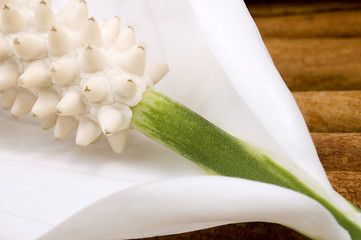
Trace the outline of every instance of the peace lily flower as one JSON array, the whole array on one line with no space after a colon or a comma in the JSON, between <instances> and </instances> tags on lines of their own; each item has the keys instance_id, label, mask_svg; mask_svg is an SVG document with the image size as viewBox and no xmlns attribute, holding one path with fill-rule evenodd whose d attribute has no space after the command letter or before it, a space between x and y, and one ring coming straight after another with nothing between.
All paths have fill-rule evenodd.
<instances>
[{"instance_id":1,"label":"peace lily flower","mask_svg":"<svg viewBox=\"0 0 361 240\"><path fill-rule=\"evenodd\" d=\"M151 60L168 62L172 71L159 85L158 90L181 102L231 134L245 142L240 142L192 113L180 105L154 91L147 91L140 105L133 108L134 116L132 126L144 134L157 139L172 149L186 155L207 169L208 173L247 177L254 180L277 183L283 187L261 182L229 177L209 176L206 171L182 157L135 132L130 133L128 147L121 156L112 153L103 139L85 150L77 149L70 138L62 142L51 141L51 133L40 131L37 122L30 118L13 121L7 112L1 111L1 130L0 145L2 156L0 160L0 224L0 237L8 239L127 239L183 232L242 221L265 221L283 224L315 239L360 239L360 212L332 190L320 163L303 119L293 99L273 65L254 24L243 3L235 0L225 2L196 0L182 1L108 0L100 3L88 1L91 14L100 19L118 15L122 17L124 26L131 25L136 29L138 38L152 46L148 53ZM175 134L167 135L167 127L183 126L179 135L190 134L190 138L181 145L170 145L179 140ZM249 165L235 170L231 164L238 164L239 149L248 158L253 158ZM204 147L206 153L219 154L204 158L197 156ZM163 113L177 113L182 119L175 119L173 115L159 114L158 109ZM59 10L63 2L54 0L53 7ZM205 126L203 141L197 130ZM150 111L157 120L146 118ZM312 197L307 196L284 187L292 188ZM217 162L206 162L214 157ZM212 138L214 133L220 138ZM245 143L253 144L257 149Z\"/></svg>"}]
</instances>

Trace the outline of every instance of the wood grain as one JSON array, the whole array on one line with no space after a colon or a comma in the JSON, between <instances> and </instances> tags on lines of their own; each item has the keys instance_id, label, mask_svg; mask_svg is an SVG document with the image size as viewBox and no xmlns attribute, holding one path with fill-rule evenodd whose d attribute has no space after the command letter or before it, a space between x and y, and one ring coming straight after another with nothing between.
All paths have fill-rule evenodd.
<instances>
[{"instance_id":1,"label":"wood grain","mask_svg":"<svg viewBox=\"0 0 361 240\"><path fill-rule=\"evenodd\" d=\"M361 132L361 91L321 91L317 92L311 91L307 91L303 92L294 92L293 94L309 128L310 132Z\"/></svg>"},{"instance_id":2,"label":"wood grain","mask_svg":"<svg viewBox=\"0 0 361 240\"><path fill-rule=\"evenodd\" d=\"M297 0L272 0L274 1L266 0L244 0L249 10L253 17L271 17L284 16L297 15L317 13L332 12L336 14L341 11L360 10L361 8L361 2L356 0L309 0L305 1Z\"/></svg>"},{"instance_id":3,"label":"wood grain","mask_svg":"<svg viewBox=\"0 0 361 240\"><path fill-rule=\"evenodd\" d=\"M319 157L326 171L334 171L357 172L361 172L361 133L311 133L312 138L316 147ZM361 187L355 190L361 191ZM357 204L361 204L361 200Z\"/></svg>"},{"instance_id":4,"label":"wood grain","mask_svg":"<svg viewBox=\"0 0 361 240\"><path fill-rule=\"evenodd\" d=\"M361 10L355 11L351 10L338 11L336 15L334 11L330 12L312 13L306 13L298 15L287 15L263 17L255 17L254 19L264 38L270 37L285 38L302 38L325 37L350 37L361 36L361 28L359 27L361 24Z\"/></svg>"},{"instance_id":5,"label":"wood grain","mask_svg":"<svg viewBox=\"0 0 361 240\"><path fill-rule=\"evenodd\" d=\"M283 38L302 38L325 37L350 37L361 36L361 1L334 1L330 0L306 1L256 1L246 0L247 5L261 33L264 38L272 37Z\"/></svg>"},{"instance_id":6,"label":"wood grain","mask_svg":"<svg viewBox=\"0 0 361 240\"><path fill-rule=\"evenodd\" d=\"M280 72L287 85L292 91L325 90L361 90L361 38L352 38L348 39L342 38L316 38L300 39L266 38L264 40L267 47L277 68Z\"/></svg>"},{"instance_id":7,"label":"wood grain","mask_svg":"<svg viewBox=\"0 0 361 240\"><path fill-rule=\"evenodd\" d=\"M340 171L328 171L327 174L331 183L335 190L355 205L361 208L361 174L360 172Z\"/></svg>"}]
</instances>

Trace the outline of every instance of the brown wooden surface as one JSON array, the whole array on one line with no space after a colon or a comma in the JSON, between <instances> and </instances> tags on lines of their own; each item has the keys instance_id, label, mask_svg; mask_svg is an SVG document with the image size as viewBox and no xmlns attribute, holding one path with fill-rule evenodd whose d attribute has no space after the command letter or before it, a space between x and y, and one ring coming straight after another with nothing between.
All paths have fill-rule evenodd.
<instances>
[{"instance_id":1,"label":"brown wooden surface","mask_svg":"<svg viewBox=\"0 0 361 240\"><path fill-rule=\"evenodd\" d=\"M324 167L327 172L332 171L359 172L361 172L361 133L311 133L314 142L320 159ZM361 192L361 188L357 188L353 190ZM361 199L356 203L361 204Z\"/></svg>"},{"instance_id":2,"label":"brown wooden surface","mask_svg":"<svg viewBox=\"0 0 361 240\"><path fill-rule=\"evenodd\" d=\"M257 24L274 61L289 88L294 91L294 95L307 122L320 159L335 190L356 205L361 207L361 105L360 101L361 91L339 91L343 90L361 90L361 1L336 1L328 0L306 1L287 1L245 0ZM148 240L197 240L220 239L275 240L283 240L290 239L301 240L308 239L301 235L280 225L267 223L243 223L229 225L188 233L169 236L149 238Z\"/></svg>"},{"instance_id":3,"label":"brown wooden surface","mask_svg":"<svg viewBox=\"0 0 361 240\"><path fill-rule=\"evenodd\" d=\"M323 13L327 13L347 11L353 11L361 9L361 2L357 0L316 0L254 0L245 0L248 8L252 15L257 22L258 17L266 17L289 16L295 16L305 14ZM261 28L260 29L263 35L266 31ZM314 24L319 24L316 20ZM328 26L327 29L331 29ZM336 23L339 25L339 22Z\"/></svg>"},{"instance_id":4,"label":"brown wooden surface","mask_svg":"<svg viewBox=\"0 0 361 240\"><path fill-rule=\"evenodd\" d=\"M354 38L298 38L294 39L276 38L265 38L265 43L272 57L274 62L289 88L293 91L322 90L361 90L361 36Z\"/></svg>"},{"instance_id":5,"label":"brown wooden surface","mask_svg":"<svg viewBox=\"0 0 361 240\"><path fill-rule=\"evenodd\" d=\"M294 92L293 94L309 128L310 132L327 132L331 133L336 132L361 132L361 91L320 91L316 92L312 91L306 91L304 92Z\"/></svg>"},{"instance_id":6,"label":"brown wooden surface","mask_svg":"<svg viewBox=\"0 0 361 240\"><path fill-rule=\"evenodd\" d=\"M292 38L330 37L350 37L361 36L361 1L249 1L248 6L263 37Z\"/></svg>"}]
</instances>

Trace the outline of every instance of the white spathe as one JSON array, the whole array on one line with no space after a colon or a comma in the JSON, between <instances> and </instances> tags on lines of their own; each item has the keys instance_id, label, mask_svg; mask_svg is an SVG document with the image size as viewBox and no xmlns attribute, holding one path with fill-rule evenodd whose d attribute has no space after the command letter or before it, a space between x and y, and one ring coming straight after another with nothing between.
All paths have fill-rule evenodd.
<instances>
[{"instance_id":1,"label":"white spathe","mask_svg":"<svg viewBox=\"0 0 361 240\"><path fill-rule=\"evenodd\" d=\"M334 236L338 239L347 239L347 234L321 205L306 197L288 190L259 183L238 179L205 176L202 170L187 160L135 132L131 132L125 152L120 156L112 153L104 138L86 149L75 148L73 133L64 143L53 140L51 132L44 132L36 121L29 118L13 120L8 112L0 110L0 227L0 239L33 239L50 230L47 240L60 233L68 234L62 239L88 239L86 234L104 233L108 238L140 237L181 232L239 221L257 221L266 220L290 225L294 228L321 239ZM122 18L122 26L133 25L138 40L147 43L149 62L168 62L171 72L159 83L158 90L178 100L230 133L253 143L280 157L284 161L298 166L308 172L324 187L328 184L298 109L277 73L247 11L242 3L236 0L218 1L191 1L194 11L186 0L111 0L103 1L87 0L91 15L100 20L118 15ZM96 214L119 223L124 219L133 219L129 232L118 232L119 225L98 226L95 218L89 218L90 224L85 227L83 217ZM216 29L223 36L207 43L202 34L199 25L209 40ZM307 208L312 210L299 215L302 219L289 220L288 215ZM214 9L219 9L218 18L220 25L215 24L213 32L205 22L208 17L210 24L217 20ZM251 206L256 199L258 210L237 214ZM76 234L66 227L76 223L82 230ZM57 11L66 3L62 1L53 1L53 6ZM154 228L151 224L173 223L162 228ZM175 213L174 205L183 207L182 215ZM233 52L226 45L230 45L231 40L238 44ZM113 215L97 210L104 207L108 211L115 210ZM308 224L314 218L320 229ZM88 207L78 215L66 220L84 207ZM261 68L254 58L263 59ZM259 197L265 190L268 194L265 199ZM238 60L245 64L244 68L235 64ZM212 192L212 184L217 186L217 193ZM296 203L299 207L281 208ZM215 203L206 197L215 195ZM195 205L189 205L196 199L200 202ZM250 50L242 52L241 45ZM280 123L288 124L280 129ZM232 32L234 39L228 38ZM155 190L160 194L150 194ZM123 206L118 200L128 204ZM265 108L262 102L269 104ZM241 35L241 30L248 34ZM256 87L251 82L258 82ZM238 92L246 95L240 97ZM212 55L211 48L217 58ZM185 225L179 224L180 219ZM129 209L119 215L125 209Z\"/></svg>"},{"instance_id":2,"label":"white spathe","mask_svg":"<svg viewBox=\"0 0 361 240\"><path fill-rule=\"evenodd\" d=\"M58 226L39 240L85 239L89 240L108 239L128 239L158 235L165 235L183 232L185 228L190 231L231 223L261 221L279 223L303 232L313 239L333 240L348 239L348 233L338 226L336 220L332 220L332 215L313 200L299 193L276 186L247 180L213 176L199 176L195 177L180 178L140 185L119 192L99 201ZM330 227L335 227L337 231L330 231Z\"/></svg>"}]
</instances>

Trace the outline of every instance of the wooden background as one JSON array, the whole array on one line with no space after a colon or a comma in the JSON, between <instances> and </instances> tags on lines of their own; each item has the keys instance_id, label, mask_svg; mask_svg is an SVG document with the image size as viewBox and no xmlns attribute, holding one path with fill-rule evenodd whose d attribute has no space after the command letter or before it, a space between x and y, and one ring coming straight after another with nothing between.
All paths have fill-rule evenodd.
<instances>
[{"instance_id":1,"label":"wooden background","mask_svg":"<svg viewBox=\"0 0 361 240\"><path fill-rule=\"evenodd\" d=\"M307 123L322 163L332 184L337 191L356 205L361 207L361 1L335 1L329 0L307 1L258 1L246 0L247 5L259 29L273 59L284 80L294 95ZM147 240L183 240L230 239L265 240L308 239L301 235L280 225L268 223L243 223L224 226L178 235L151 238Z\"/></svg>"}]
</instances>

